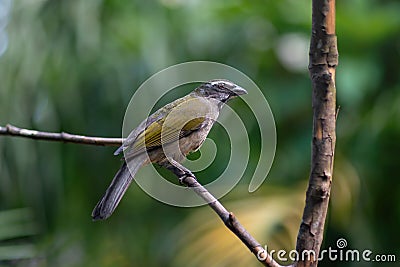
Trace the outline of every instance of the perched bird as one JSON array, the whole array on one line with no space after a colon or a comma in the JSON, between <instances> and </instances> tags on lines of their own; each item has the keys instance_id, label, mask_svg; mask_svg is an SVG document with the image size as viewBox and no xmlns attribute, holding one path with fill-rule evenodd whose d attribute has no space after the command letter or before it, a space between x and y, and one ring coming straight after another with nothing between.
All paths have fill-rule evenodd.
<instances>
[{"instance_id":1,"label":"perched bird","mask_svg":"<svg viewBox=\"0 0 400 267\"><path fill-rule=\"evenodd\" d=\"M104 195L97 204L92 213L93 220L107 219L114 211L139 168L150 163L155 163L168 169L181 179L187 176L194 176L191 172L180 164L190 152L195 151L202 145L217 118L222 107L229 100L240 95L247 94L246 90L227 80L212 80L202 84L189 94L170 103L161 108L151 115L130 133L120 148L115 151L114 156L124 152L124 162L112 181Z\"/></svg>"}]
</instances>

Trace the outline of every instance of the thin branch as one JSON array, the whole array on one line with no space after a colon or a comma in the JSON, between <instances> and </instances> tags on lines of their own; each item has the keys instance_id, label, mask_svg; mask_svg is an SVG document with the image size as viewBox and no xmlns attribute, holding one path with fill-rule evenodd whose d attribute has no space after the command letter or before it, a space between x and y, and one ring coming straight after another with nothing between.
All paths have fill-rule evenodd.
<instances>
[{"instance_id":1,"label":"thin branch","mask_svg":"<svg viewBox=\"0 0 400 267\"><path fill-rule=\"evenodd\" d=\"M282 265L278 264L272 257L256 240L241 224L234 214L230 212L210 193L193 177L189 176L185 176L184 178L180 180L183 184L193 189L202 199L206 201L211 208L215 211L224 223L228 229L230 229L250 250L263 265L270 267L282 267Z\"/></svg>"},{"instance_id":2,"label":"thin branch","mask_svg":"<svg viewBox=\"0 0 400 267\"><path fill-rule=\"evenodd\" d=\"M312 82L313 129L312 138L312 146L311 169L308 188L306 195L306 203L297 239L296 249L299 255L303 255L303 252L312 251L307 257L299 259L295 266L317 266L320 249L323 238L323 234L330 194L333 170L335 144L336 142L336 118L337 114L336 103L335 71L338 63L338 59L337 42L335 32L335 0L312 0L312 34L310 48L310 57L309 70Z\"/></svg>"},{"instance_id":3,"label":"thin branch","mask_svg":"<svg viewBox=\"0 0 400 267\"><path fill-rule=\"evenodd\" d=\"M59 133L51 132L43 132L34 130L18 128L18 127L8 124L4 127L0 126L0 135L16 136L28 138L41 140L56 141L68 143L86 144L90 145L103 146L121 146L123 139L121 138L111 138L93 137L78 135L71 134L63 132Z\"/></svg>"}]
</instances>

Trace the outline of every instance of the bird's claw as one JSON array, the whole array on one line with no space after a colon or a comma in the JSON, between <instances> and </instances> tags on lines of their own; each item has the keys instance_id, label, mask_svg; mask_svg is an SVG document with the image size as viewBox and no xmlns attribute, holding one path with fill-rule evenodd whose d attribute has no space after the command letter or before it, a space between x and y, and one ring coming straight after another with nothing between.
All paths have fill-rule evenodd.
<instances>
[{"instance_id":1,"label":"bird's claw","mask_svg":"<svg viewBox=\"0 0 400 267\"><path fill-rule=\"evenodd\" d=\"M186 183L184 183L184 179L189 178L187 177L191 177L195 179L196 180L197 180L194 174L190 172L191 173L187 173L182 176L178 178L179 183L182 185L186 185Z\"/></svg>"},{"instance_id":2,"label":"bird's claw","mask_svg":"<svg viewBox=\"0 0 400 267\"><path fill-rule=\"evenodd\" d=\"M188 177L189 176L184 175L184 176L178 178L179 184L181 185L185 185L185 183L183 181L184 179Z\"/></svg>"}]
</instances>

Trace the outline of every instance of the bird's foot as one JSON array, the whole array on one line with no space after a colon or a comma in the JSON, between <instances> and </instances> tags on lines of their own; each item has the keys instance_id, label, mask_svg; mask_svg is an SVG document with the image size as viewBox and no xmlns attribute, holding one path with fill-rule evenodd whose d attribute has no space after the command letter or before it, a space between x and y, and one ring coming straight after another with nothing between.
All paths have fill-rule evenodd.
<instances>
[{"instance_id":1,"label":"bird's foot","mask_svg":"<svg viewBox=\"0 0 400 267\"><path fill-rule=\"evenodd\" d=\"M185 179L189 176L184 175L184 176L178 178L179 184L181 185L185 185L184 181L183 183L184 179Z\"/></svg>"},{"instance_id":2,"label":"bird's foot","mask_svg":"<svg viewBox=\"0 0 400 267\"><path fill-rule=\"evenodd\" d=\"M181 185L186 185L187 187L187 183L184 182L185 179L189 177L193 178L197 181L196 177L195 176L192 172L189 171L187 172L182 176L178 178L178 180Z\"/></svg>"}]
</instances>

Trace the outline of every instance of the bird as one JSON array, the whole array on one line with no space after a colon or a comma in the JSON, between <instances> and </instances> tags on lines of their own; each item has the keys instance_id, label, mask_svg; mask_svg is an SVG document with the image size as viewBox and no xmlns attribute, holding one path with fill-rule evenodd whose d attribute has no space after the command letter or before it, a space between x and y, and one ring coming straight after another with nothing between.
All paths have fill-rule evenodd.
<instances>
[{"instance_id":1,"label":"bird","mask_svg":"<svg viewBox=\"0 0 400 267\"><path fill-rule=\"evenodd\" d=\"M137 172L140 168L151 163L160 165L174 173L181 180L188 176L195 177L188 169L181 164L188 154L199 149L206 138L225 103L238 96L248 94L245 89L226 79L214 79L201 84L189 94L170 103L159 109L139 124L128 136L113 155L118 155L123 152L123 163L104 194L95 207L91 215L94 221L107 219L112 215Z\"/></svg>"}]
</instances>

